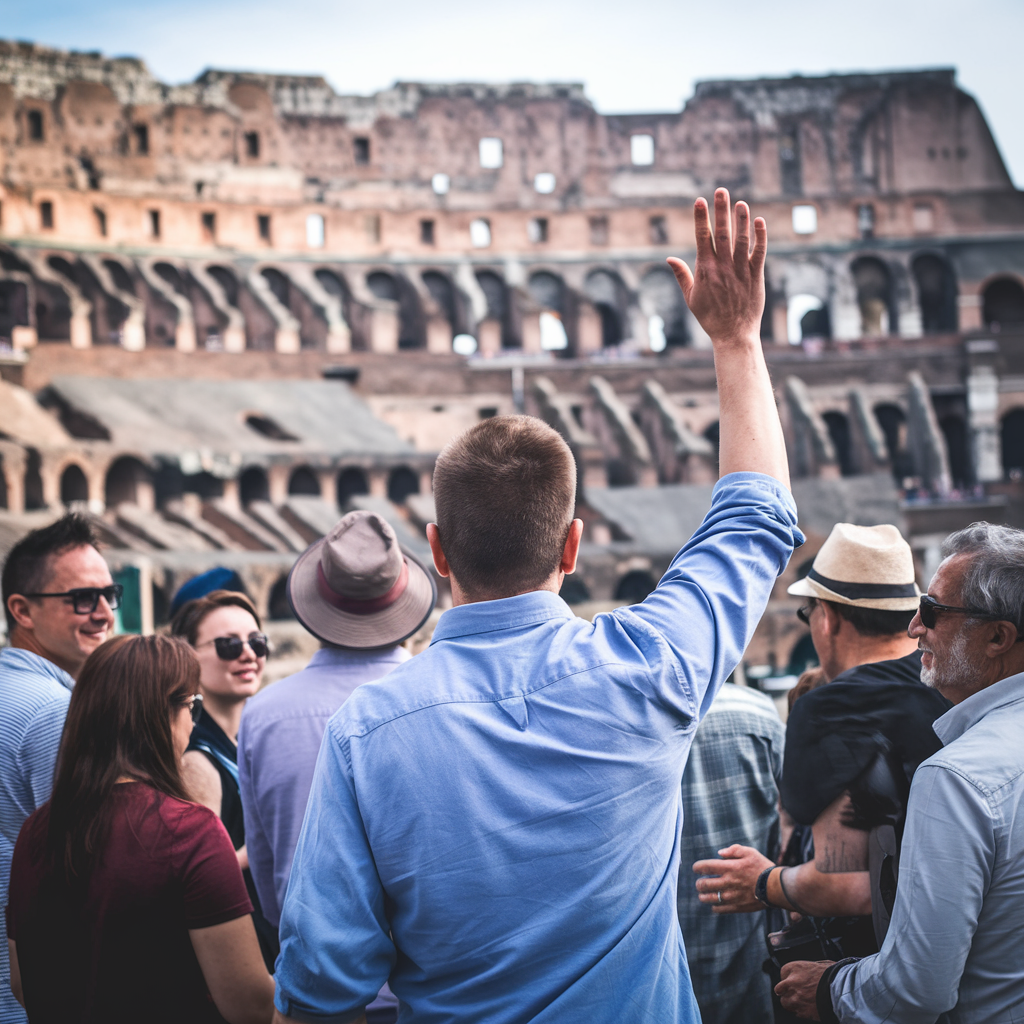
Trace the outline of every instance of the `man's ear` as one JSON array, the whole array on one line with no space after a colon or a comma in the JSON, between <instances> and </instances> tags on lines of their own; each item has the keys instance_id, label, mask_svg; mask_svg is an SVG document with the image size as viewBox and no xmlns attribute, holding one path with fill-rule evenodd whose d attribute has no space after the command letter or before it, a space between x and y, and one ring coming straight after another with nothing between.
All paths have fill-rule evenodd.
<instances>
[{"instance_id":1,"label":"man's ear","mask_svg":"<svg viewBox=\"0 0 1024 1024\"><path fill-rule=\"evenodd\" d=\"M27 598L19 594L12 594L7 600L7 606L17 625L22 628L31 630L34 624L32 620L30 603Z\"/></svg>"},{"instance_id":2,"label":"man's ear","mask_svg":"<svg viewBox=\"0 0 1024 1024\"><path fill-rule=\"evenodd\" d=\"M1016 629L1012 623L1000 620L990 623L990 628L986 646L986 655L992 658L1002 657L1011 652L1017 643L1018 634Z\"/></svg>"},{"instance_id":3,"label":"man's ear","mask_svg":"<svg viewBox=\"0 0 1024 1024\"><path fill-rule=\"evenodd\" d=\"M825 620L826 630L827 635L832 636L838 635L845 621L835 608L828 602L824 600L819 600Z\"/></svg>"},{"instance_id":4,"label":"man's ear","mask_svg":"<svg viewBox=\"0 0 1024 1024\"><path fill-rule=\"evenodd\" d=\"M570 525L559 568L564 574L572 574L575 570L584 527L583 521L575 518Z\"/></svg>"},{"instance_id":5,"label":"man's ear","mask_svg":"<svg viewBox=\"0 0 1024 1024\"><path fill-rule=\"evenodd\" d=\"M440 535L436 524L432 523L426 525L426 535L430 547L435 568L439 575L446 578L450 576L450 569L445 554L441 545Z\"/></svg>"}]
</instances>

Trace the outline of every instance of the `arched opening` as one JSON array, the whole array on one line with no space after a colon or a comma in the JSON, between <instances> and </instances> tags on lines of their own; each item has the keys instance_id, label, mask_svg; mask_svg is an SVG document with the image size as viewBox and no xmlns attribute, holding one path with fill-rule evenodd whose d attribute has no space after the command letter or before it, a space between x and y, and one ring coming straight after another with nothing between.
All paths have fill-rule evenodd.
<instances>
[{"instance_id":1,"label":"arched opening","mask_svg":"<svg viewBox=\"0 0 1024 1024\"><path fill-rule=\"evenodd\" d=\"M1001 443L1004 474L1011 479L1020 479L1024 471L1024 409L1017 408L1009 411L1003 417L1001 423Z\"/></svg>"},{"instance_id":2,"label":"arched opening","mask_svg":"<svg viewBox=\"0 0 1024 1024\"><path fill-rule=\"evenodd\" d=\"M208 273L220 286L229 304L237 308L239 288L238 281L234 273L226 267L215 265L207 268Z\"/></svg>"},{"instance_id":3,"label":"arched opening","mask_svg":"<svg viewBox=\"0 0 1024 1024\"><path fill-rule=\"evenodd\" d=\"M883 434L893 475L897 482L913 475L913 467L907 447L907 426L905 414L900 406L890 403L883 403L874 407L874 414Z\"/></svg>"},{"instance_id":4,"label":"arched opening","mask_svg":"<svg viewBox=\"0 0 1024 1024\"><path fill-rule=\"evenodd\" d=\"M114 508L123 503L138 504L141 485L149 482L150 473L138 459L126 456L115 460L107 471L105 482L105 503L108 508Z\"/></svg>"},{"instance_id":5,"label":"arched opening","mask_svg":"<svg viewBox=\"0 0 1024 1024\"><path fill-rule=\"evenodd\" d=\"M185 283L178 268L169 263L163 262L155 263L153 268L155 273L174 288L176 292L187 297Z\"/></svg>"},{"instance_id":6,"label":"arched opening","mask_svg":"<svg viewBox=\"0 0 1024 1024\"><path fill-rule=\"evenodd\" d=\"M27 449L23 483L25 511L37 510L45 508L41 471L41 458L39 452L33 448Z\"/></svg>"},{"instance_id":7,"label":"arched opening","mask_svg":"<svg viewBox=\"0 0 1024 1024\"><path fill-rule=\"evenodd\" d=\"M164 588L159 586L154 582L151 587L154 625L158 627L169 622L170 618L170 600Z\"/></svg>"},{"instance_id":8,"label":"arched opening","mask_svg":"<svg viewBox=\"0 0 1024 1024\"><path fill-rule=\"evenodd\" d=\"M350 467L339 471L336 480L336 499L339 509L344 509L350 499L355 496L370 493L366 473L360 468Z\"/></svg>"},{"instance_id":9,"label":"arched opening","mask_svg":"<svg viewBox=\"0 0 1024 1024\"><path fill-rule=\"evenodd\" d=\"M940 418L939 425L945 439L949 464L951 480L954 487L963 489L971 482L971 469L967 430L964 418L959 415L951 414Z\"/></svg>"},{"instance_id":10,"label":"arched opening","mask_svg":"<svg viewBox=\"0 0 1024 1024\"><path fill-rule=\"evenodd\" d=\"M261 273L275 297L285 308L289 308L291 295L290 281L285 275L275 268L268 267L262 269Z\"/></svg>"},{"instance_id":11,"label":"arched opening","mask_svg":"<svg viewBox=\"0 0 1024 1024\"><path fill-rule=\"evenodd\" d=\"M837 460L842 477L854 475L855 469L853 458L850 429L848 417L844 413L836 411L827 411L822 416L836 452Z\"/></svg>"},{"instance_id":12,"label":"arched opening","mask_svg":"<svg viewBox=\"0 0 1024 1024\"><path fill-rule=\"evenodd\" d=\"M253 466L245 469L239 476L239 496L243 507L254 501L269 501L269 484L267 474L262 468Z\"/></svg>"},{"instance_id":13,"label":"arched opening","mask_svg":"<svg viewBox=\"0 0 1024 1024\"><path fill-rule=\"evenodd\" d=\"M983 292L983 317L985 325L992 331L1009 330L1024 330L1024 287L1017 281L1011 278L999 278L988 285Z\"/></svg>"},{"instance_id":14,"label":"arched opening","mask_svg":"<svg viewBox=\"0 0 1024 1024\"><path fill-rule=\"evenodd\" d=\"M476 278L486 300L487 306L487 319L494 321L501 325L501 343L503 348L513 348L518 346L518 341L511 333L508 328L508 311L507 290L504 280L496 273L484 270L477 273Z\"/></svg>"},{"instance_id":15,"label":"arched opening","mask_svg":"<svg viewBox=\"0 0 1024 1024\"><path fill-rule=\"evenodd\" d=\"M408 281L384 271L375 271L366 276L367 289L378 299L399 303L399 331L398 348L403 349L419 349L425 347L425 335L422 312L414 289Z\"/></svg>"},{"instance_id":16,"label":"arched opening","mask_svg":"<svg viewBox=\"0 0 1024 1024\"><path fill-rule=\"evenodd\" d=\"M857 292L857 300L861 317L861 337L879 337L896 333L898 326L890 271L882 261L874 257L865 256L852 261L851 270Z\"/></svg>"},{"instance_id":17,"label":"arched opening","mask_svg":"<svg viewBox=\"0 0 1024 1024\"><path fill-rule=\"evenodd\" d=\"M923 334L953 333L957 328L957 287L953 270L946 260L936 254L921 254L914 259L912 269L917 287Z\"/></svg>"},{"instance_id":18,"label":"arched opening","mask_svg":"<svg viewBox=\"0 0 1024 1024\"><path fill-rule=\"evenodd\" d=\"M584 287L585 293L595 307L601 322L602 347L614 347L624 340L623 322L628 296L625 288L618 276L604 270L597 270L587 276Z\"/></svg>"},{"instance_id":19,"label":"arched opening","mask_svg":"<svg viewBox=\"0 0 1024 1024\"><path fill-rule=\"evenodd\" d=\"M787 329L788 339L791 344L798 344L803 341L814 339L829 339L831 335L831 326L829 312L826 302L814 295L803 293L789 297L787 304Z\"/></svg>"},{"instance_id":20,"label":"arched opening","mask_svg":"<svg viewBox=\"0 0 1024 1024\"><path fill-rule=\"evenodd\" d=\"M656 588L656 582L650 572L642 570L633 570L628 572L618 581L614 594L614 600L631 604L641 603Z\"/></svg>"},{"instance_id":21,"label":"arched opening","mask_svg":"<svg viewBox=\"0 0 1024 1024\"><path fill-rule=\"evenodd\" d=\"M419 493L420 488L418 475L408 467L398 467L389 474L387 491L389 500L396 504L402 504L410 495Z\"/></svg>"},{"instance_id":22,"label":"arched opening","mask_svg":"<svg viewBox=\"0 0 1024 1024\"><path fill-rule=\"evenodd\" d=\"M423 273L422 278L423 284L443 315L448 321L455 334L456 320L456 303L455 292L451 282L447 276L435 271L428 271Z\"/></svg>"},{"instance_id":23,"label":"arched opening","mask_svg":"<svg viewBox=\"0 0 1024 1024\"><path fill-rule=\"evenodd\" d=\"M280 577L271 588L268 601L268 619L276 621L281 621L294 619L294 614L287 599L287 575Z\"/></svg>"},{"instance_id":24,"label":"arched opening","mask_svg":"<svg viewBox=\"0 0 1024 1024\"><path fill-rule=\"evenodd\" d=\"M565 576L558 595L567 603L571 605L580 604L591 600L590 592L583 580L574 574Z\"/></svg>"},{"instance_id":25,"label":"arched opening","mask_svg":"<svg viewBox=\"0 0 1024 1024\"><path fill-rule=\"evenodd\" d=\"M528 291L534 302L544 310L554 312L560 315L564 312L564 285L561 278L544 270L531 275L528 284Z\"/></svg>"},{"instance_id":26,"label":"arched opening","mask_svg":"<svg viewBox=\"0 0 1024 1024\"><path fill-rule=\"evenodd\" d=\"M293 470L289 478L288 495L321 496L321 490L318 478L314 471L309 466L299 466Z\"/></svg>"},{"instance_id":27,"label":"arched opening","mask_svg":"<svg viewBox=\"0 0 1024 1024\"><path fill-rule=\"evenodd\" d=\"M702 432L702 436L711 443L715 450L716 459L717 458L720 441L720 421L714 421Z\"/></svg>"},{"instance_id":28,"label":"arched opening","mask_svg":"<svg viewBox=\"0 0 1024 1024\"><path fill-rule=\"evenodd\" d=\"M24 282L12 280L0 280L0 337L10 338L14 327L28 325L29 321L28 288Z\"/></svg>"},{"instance_id":29,"label":"arched opening","mask_svg":"<svg viewBox=\"0 0 1024 1024\"><path fill-rule=\"evenodd\" d=\"M88 482L83 470L76 464L70 464L62 473L60 484L61 501L65 506L69 506L74 502L88 502Z\"/></svg>"},{"instance_id":30,"label":"arched opening","mask_svg":"<svg viewBox=\"0 0 1024 1024\"><path fill-rule=\"evenodd\" d=\"M104 266L110 274L115 285L119 290L135 296L136 292L135 282L122 263L116 260L110 259L106 259L102 262Z\"/></svg>"},{"instance_id":31,"label":"arched opening","mask_svg":"<svg viewBox=\"0 0 1024 1024\"><path fill-rule=\"evenodd\" d=\"M649 336L652 349L656 351L674 347L684 347L690 343L686 322L686 305L674 276L667 268L657 267L648 271L642 278L639 299L641 310L648 319Z\"/></svg>"},{"instance_id":32,"label":"arched opening","mask_svg":"<svg viewBox=\"0 0 1024 1024\"><path fill-rule=\"evenodd\" d=\"M392 275L382 271L375 271L368 275L366 281L369 290L378 299L397 302L399 298L397 282Z\"/></svg>"},{"instance_id":33,"label":"arched opening","mask_svg":"<svg viewBox=\"0 0 1024 1024\"><path fill-rule=\"evenodd\" d=\"M786 674L798 676L808 669L818 666L820 662L810 633L806 633L793 647L786 670Z\"/></svg>"},{"instance_id":34,"label":"arched opening","mask_svg":"<svg viewBox=\"0 0 1024 1024\"><path fill-rule=\"evenodd\" d=\"M182 477L183 492L197 494L203 501L222 497L224 490L224 480L206 471Z\"/></svg>"}]
</instances>

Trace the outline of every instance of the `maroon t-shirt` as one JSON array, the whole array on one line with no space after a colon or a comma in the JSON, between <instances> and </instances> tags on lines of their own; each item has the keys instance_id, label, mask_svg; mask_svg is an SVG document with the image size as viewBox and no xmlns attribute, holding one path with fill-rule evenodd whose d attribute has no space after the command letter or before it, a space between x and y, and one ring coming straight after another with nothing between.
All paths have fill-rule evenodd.
<instances>
[{"instance_id":1,"label":"maroon t-shirt","mask_svg":"<svg viewBox=\"0 0 1024 1024\"><path fill-rule=\"evenodd\" d=\"M217 816L206 807L166 796L141 782L114 786L108 838L83 891L74 894L47 864L45 845L50 808L47 803L25 821L13 853L7 921L8 936L15 941L28 1014L33 1024L137 1024L141 1021L179 1024L223 1021L210 996L189 937L189 929L210 927L253 912L231 841Z\"/></svg>"}]
</instances>

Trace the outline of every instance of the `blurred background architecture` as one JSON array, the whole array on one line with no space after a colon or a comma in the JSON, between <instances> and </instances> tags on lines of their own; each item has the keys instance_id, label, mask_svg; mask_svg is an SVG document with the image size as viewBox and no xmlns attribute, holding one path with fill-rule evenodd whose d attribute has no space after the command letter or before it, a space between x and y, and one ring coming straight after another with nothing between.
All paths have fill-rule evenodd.
<instances>
[{"instance_id":1,"label":"blurred background architecture","mask_svg":"<svg viewBox=\"0 0 1024 1024\"><path fill-rule=\"evenodd\" d=\"M943 534L978 518L1024 525L1024 194L1014 188L978 104L958 87L953 69L702 83L679 113L601 115L574 83L400 84L371 96L338 96L322 78L208 70L190 85L158 83L139 60L0 42L0 546L66 507L83 507L103 523L110 559L138 591L135 629L159 623L179 582L216 563L236 567L271 620L289 618L282 585L294 555L352 506L382 511L412 550L425 557L432 459L452 434L487 416L523 409L543 417L567 438L580 466L579 513L587 525L581 571L565 583L573 604L642 599L705 512L717 470L717 401L709 342L688 310L663 259L692 256L692 200L723 184L769 220L768 299L761 332L780 402L808 546L796 555L747 658L762 674L796 672L809 650L783 586L806 567L835 521L896 522L912 540L926 581Z\"/></svg>"}]
</instances>

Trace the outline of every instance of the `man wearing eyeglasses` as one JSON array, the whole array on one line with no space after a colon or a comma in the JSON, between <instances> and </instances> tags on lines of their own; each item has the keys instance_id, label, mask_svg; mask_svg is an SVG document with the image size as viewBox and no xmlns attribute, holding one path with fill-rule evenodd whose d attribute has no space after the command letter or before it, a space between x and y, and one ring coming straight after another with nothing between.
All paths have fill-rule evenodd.
<instances>
[{"instance_id":1,"label":"man wearing eyeglasses","mask_svg":"<svg viewBox=\"0 0 1024 1024\"><path fill-rule=\"evenodd\" d=\"M921 764L914 776L908 801L899 881L890 927L879 953L859 961L785 964L777 991L785 1008L805 1018L824 1021L863 1022L977 1024L1024 1020L1024 959L1021 955L1021 923L1024 917L1024 624L1024 531L980 522L947 538L941 563L908 630L922 653L922 679L955 705L933 724L944 747Z\"/></svg>"},{"instance_id":2,"label":"man wearing eyeglasses","mask_svg":"<svg viewBox=\"0 0 1024 1024\"><path fill-rule=\"evenodd\" d=\"M2 592L10 645L0 651L0 886L6 908L13 845L25 819L50 798L57 755L73 682L89 654L111 635L120 594L98 549L95 534L87 518L74 513L29 534L11 549L2 571ZM11 994L7 942L0 943L0 1024L26 1021L25 1012Z\"/></svg>"}]
</instances>

